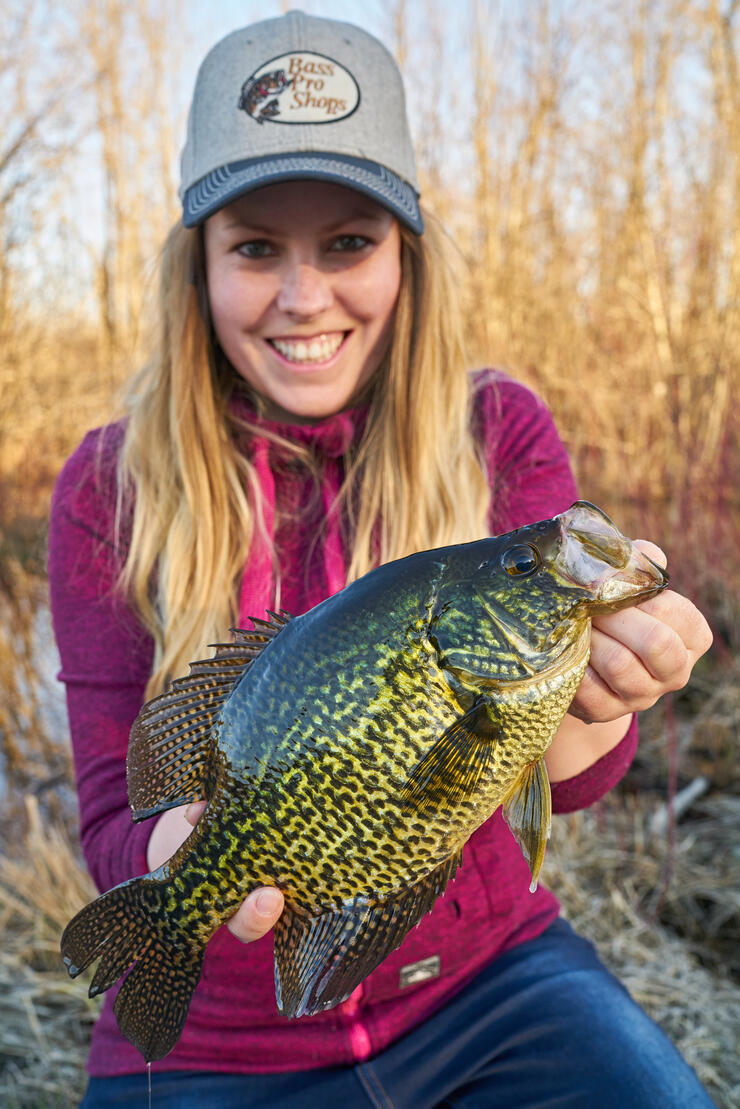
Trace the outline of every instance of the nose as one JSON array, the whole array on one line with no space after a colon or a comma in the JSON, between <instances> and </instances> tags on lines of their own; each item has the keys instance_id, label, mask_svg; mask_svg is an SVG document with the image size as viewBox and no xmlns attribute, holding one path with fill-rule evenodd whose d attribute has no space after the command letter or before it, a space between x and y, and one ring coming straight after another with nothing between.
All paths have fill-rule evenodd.
<instances>
[{"instance_id":1,"label":"nose","mask_svg":"<svg viewBox=\"0 0 740 1109\"><path fill-rule=\"evenodd\" d=\"M312 319L331 306L333 297L329 276L325 273L312 261L297 260L287 260L281 276L280 286L276 300L276 304L279 310L296 319Z\"/></svg>"}]
</instances>

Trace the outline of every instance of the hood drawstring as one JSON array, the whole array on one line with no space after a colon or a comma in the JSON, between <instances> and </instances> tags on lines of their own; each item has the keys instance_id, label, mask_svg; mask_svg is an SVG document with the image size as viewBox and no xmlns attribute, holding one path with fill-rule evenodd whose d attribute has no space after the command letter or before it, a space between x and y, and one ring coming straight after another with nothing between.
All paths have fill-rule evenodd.
<instances>
[{"instance_id":1,"label":"hood drawstring","mask_svg":"<svg viewBox=\"0 0 740 1109\"><path fill-rule=\"evenodd\" d=\"M252 541L240 588L239 609L240 625L245 627L245 622L254 616L264 619L268 609L277 608L279 600L273 587L274 568L273 563L275 507L275 481L269 458L269 440L255 438L253 462L260 488L262 521L255 519Z\"/></svg>"},{"instance_id":2,"label":"hood drawstring","mask_svg":"<svg viewBox=\"0 0 740 1109\"><path fill-rule=\"evenodd\" d=\"M328 458L326 465L322 485L322 500L324 507L326 526L323 550L323 558L328 595L332 595L340 591L346 585L346 569L341 530L341 515L337 506L340 485L339 468L336 458Z\"/></svg>"},{"instance_id":3,"label":"hood drawstring","mask_svg":"<svg viewBox=\"0 0 740 1109\"><path fill-rule=\"evenodd\" d=\"M361 433L366 414L363 408L339 413L316 425L291 425L264 420L251 413L244 413L257 428L269 429L284 438L313 448L323 461L321 473L321 495L324 512L325 528L323 536L322 553L327 595L333 595L346 585L346 563L342 535L342 521L337 502L342 481L340 460ZM275 473L271 461L271 449L274 445L270 439L253 434L250 438L254 466L261 493L262 509L262 524L256 524L240 588L239 613L242 626L252 616L264 618L267 609L280 609L280 568L275 565L274 552L276 497Z\"/></svg>"}]
</instances>

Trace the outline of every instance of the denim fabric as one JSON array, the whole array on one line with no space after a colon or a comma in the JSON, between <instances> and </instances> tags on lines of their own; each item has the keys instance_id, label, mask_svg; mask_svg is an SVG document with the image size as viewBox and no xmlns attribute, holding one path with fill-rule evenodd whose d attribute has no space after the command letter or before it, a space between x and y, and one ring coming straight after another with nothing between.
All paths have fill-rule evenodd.
<instances>
[{"instance_id":1,"label":"denim fabric","mask_svg":"<svg viewBox=\"0 0 740 1109\"><path fill-rule=\"evenodd\" d=\"M558 919L538 938L517 946L495 961L437 1014L368 1062L355 1066L276 1074L240 1075L183 1071L152 1074L152 1109L323 1109L341 1105L343 1109L562 1109L705 1109L713 1105L697 1078L656 1024L633 1002L622 985L604 968L591 944L574 933L567 923ZM91 1079L81 1109L147 1107L147 1076L144 1066L138 1075Z\"/></svg>"}]
</instances>

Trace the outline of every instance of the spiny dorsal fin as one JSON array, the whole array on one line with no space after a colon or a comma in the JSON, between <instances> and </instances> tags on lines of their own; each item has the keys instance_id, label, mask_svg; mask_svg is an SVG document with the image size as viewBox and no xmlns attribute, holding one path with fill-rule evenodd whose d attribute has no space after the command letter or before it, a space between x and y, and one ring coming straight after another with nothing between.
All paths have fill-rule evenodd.
<instances>
[{"instance_id":1,"label":"spiny dorsal fin","mask_svg":"<svg viewBox=\"0 0 740 1109\"><path fill-rule=\"evenodd\" d=\"M127 757L127 777L128 793L133 819L139 821L173 807L207 797L209 791L208 774L212 745L212 730L216 715L238 680L253 661L292 618L286 613L269 613L270 621L253 618L254 629L231 629L234 639L230 644L214 644L216 651L214 657L193 662L188 677L176 679L168 690L145 704L132 726Z\"/></svg>"},{"instance_id":2,"label":"spiny dorsal fin","mask_svg":"<svg viewBox=\"0 0 740 1109\"><path fill-rule=\"evenodd\" d=\"M544 759L542 758L524 767L513 786L504 799L502 807L503 815L518 843L530 867L532 878L530 892L536 891L540 871L542 866L551 829L551 790Z\"/></svg>"},{"instance_id":3,"label":"spiny dorsal fin","mask_svg":"<svg viewBox=\"0 0 740 1109\"><path fill-rule=\"evenodd\" d=\"M360 982L400 945L408 932L435 903L460 865L462 852L458 851L444 861L420 881L381 901L359 896L318 916L308 917L297 914L287 906L274 929L276 999L280 1012L289 1017L310 1015L332 1007L347 999Z\"/></svg>"},{"instance_id":4,"label":"spiny dorsal fin","mask_svg":"<svg viewBox=\"0 0 740 1109\"><path fill-rule=\"evenodd\" d=\"M430 806L451 808L473 796L481 779L488 773L496 741L500 734L500 726L492 717L489 704L480 698L471 708L442 734L431 749L414 768L401 794L401 799L406 805L422 810Z\"/></svg>"}]
</instances>

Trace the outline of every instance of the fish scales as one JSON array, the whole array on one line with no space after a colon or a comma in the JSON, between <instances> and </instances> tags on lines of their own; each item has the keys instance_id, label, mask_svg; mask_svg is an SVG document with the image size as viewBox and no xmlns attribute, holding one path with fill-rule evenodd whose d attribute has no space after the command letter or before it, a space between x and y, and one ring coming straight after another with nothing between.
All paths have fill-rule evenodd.
<instances>
[{"instance_id":1,"label":"fish scales","mask_svg":"<svg viewBox=\"0 0 740 1109\"><path fill-rule=\"evenodd\" d=\"M405 666L394 659L395 681L389 681L387 657L380 656L364 672L365 703L334 701L333 691L342 687L341 671L336 673L336 680L317 690L335 703L335 715L316 714L309 722L301 717L301 745L294 744L291 730L275 752L275 760L282 770L263 799L265 817L273 827L274 850L265 858L260 881L277 881L299 902L314 909L341 902L368 889L367 867L372 869L374 890L386 894L409 880L408 866L415 860L398 858L396 828L407 816L397 802L397 793L423 752L420 735L437 733L453 721L459 709L440 675L427 683L426 696L410 714L407 688L418 651L411 651ZM300 858L297 875L286 869L286 841L291 843L290 858ZM418 873L427 873L432 867L427 853L418 864ZM366 768L372 768L376 786L365 785ZM375 684L372 696L366 691ZM309 686L306 697L314 696Z\"/></svg>"},{"instance_id":2,"label":"fish scales","mask_svg":"<svg viewBox=\"0 0 740 1109\"><path fill-rule=\"evenodd\" d=\"M543 759L588 665L591 615L633 604L665 587L667 575L633 548L599 509L580 501L558 517L488 540L420 553L380 568L296 620L276 613L235 638L143 710L132 731L129 753L129 793L135 820L205 795L209 806L188 839L162 868L106 892L69 923L61 943L66 964L73 975L101 955L91 991L106 989L132 965L113 1008L124 1032L148 1059L162 1058L178 1038L209 938L259 884L282 888L287 908L275 928L276 1001L286 1015L307 1015L340 1002L397 945L446 888L468 836L500 806L537 882L549 831L550 793Z\"/></svg>"},{"instance_id":3,"label":"fish scales","mask_svg":"<svg viewBox=\"0 0 740 1109\"><path fill-rule=\"evenodd\" d=\"M340 903L367 890L367 872L373 873L375 893L382 896L429 872L470 834L479 821L479 812L498 805L519 773L505 743L497 746L490 788L482 793L478 803L453 812L448 806L440 808L433 823L421 822L405 856L398 856L398 825L408 818L395 802L393 787L399 788L420 757L421 744L408 742L410 736L443 731L461 712L440 667L432 663L430 653L414 648L401 662L392 654L396 680L389 679L386 653L375 661L380 675L375 700L367 702L366 719L377 720L381 707L385 734L367 733L352 701L335 719L321 712L311 718L317 744L323 748L321 761L310 758L310 736L302 723L302 745L289 730L274 754L288 766L297 754L305 769L292 765L264 796L268 804L256 808L239 795L238 783L223 781L221 787L232 799L233 820L203 821L203 841L197 854L191 852L190 865L175 882L179 900L170 897L167 912L183 922L194 923L202 934L211 934L214 919L202 910L221 886L232 891L228 902L221 902L220 913L230 903L235 909L249 890L260 884L279 884L296 903L315 911ZM506 707L512 744L520 734L529 738L520 753L530 762L542 754L551 739L553 708L543 713L532 686L517 696L511 695ZM385 786L363 796L363 810L358 810L357 794L348 793L343 781L361 782L365 765L374 766ZM410 721L406 708L409 685L424 662L427 668L426 695ZM250 871L243 866L243 841L254 842L257 837L265 843L260 868ZM561 682L563 699L569 704L585 663ZM341 677L318 689L327 697L342 686ZM291 870L285 870L286 845L290 844ZM328 737L333 719L337 736L333 745ZM344 733L341 726L349 716L355 725ZM230 837L223 837L227 826L236 830Z\"/></svg>"}]
</instances>

